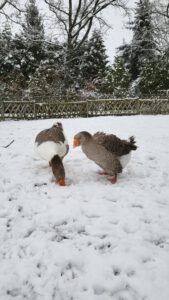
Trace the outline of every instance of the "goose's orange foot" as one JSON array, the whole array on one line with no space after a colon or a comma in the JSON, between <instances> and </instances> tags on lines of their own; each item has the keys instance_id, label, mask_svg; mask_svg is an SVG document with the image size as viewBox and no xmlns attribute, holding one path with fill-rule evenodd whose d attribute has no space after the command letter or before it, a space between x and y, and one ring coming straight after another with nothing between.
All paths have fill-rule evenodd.
<instances>
[{"instance_id":1,"label":"goose's orange foot","mask_svg":"<svg viewBox=\"0 0 169 300\"><path fill-rule=\"evenodd\" d=\"M113 184L115 184L117 181L117 176L114 176L114 177L107 179Z\"/></svg>"},{"instance_id":2,"label":"goose's orange foot","mask_svg":"<svg viewBox=\"0 0 169 300\"><path fill-rule=\"evenodd\" d=\"M57 183L61 186L65 186L66 184L65 183L65 179L60 179L60 181L59 179Z\"/></svg>"}]
</instances>

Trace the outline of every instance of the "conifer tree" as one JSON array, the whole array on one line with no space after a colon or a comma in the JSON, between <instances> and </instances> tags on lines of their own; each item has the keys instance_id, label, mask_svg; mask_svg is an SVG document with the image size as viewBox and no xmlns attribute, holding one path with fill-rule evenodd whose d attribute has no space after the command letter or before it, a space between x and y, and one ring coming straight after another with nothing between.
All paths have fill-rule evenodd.
<instances>
[{"instance_id":1,"label":"conifer tree","mask_svg":"<svg viewBox=\"0 0 169 300\"><path fill-rule=\"evenodd\" d=\"M25 23L22 24L23 30L23 39L24 37L26 44L27 42L28 49L32 54L35 58L36 60L40 61L43 56L44 35L44 27L42 21L42 19L37 8L35 0L29 0L29 3L26 10L25 19Z\"/></svg>"},{"instance_id":2,"label":"conifer tree","mask_svg":"<svg viewBox=\"0 0 169 300\"><path fill-rule=\"evenodd\" d=\"M65 75L69 83L69 86L75 87L83 87L86 82L95 82L99 87L103 78L106 76L107 68L108 58L106 54L106 50L102 36L100 31L95 30L92 35L90 39L85 42L76 52L72 52L70 56L69 67L69 74Z\"/></svg>"},{"instance_id":3,"label":"conifer tree","mask_svg":"<svg viewBox=\"0 0 169 300\"><path fill-rule=\"evenodd\" d=\"M126 93L129 88L129 86L131 82L131 75L128 69L126 68L123 57L117 56L113 65L112 74L112 82L114 93L114 94L116 97L120 97L125 96Z\"/></svg>"},{"instance_id":4,"label":"conifer tree","mask_svg":"<svg viewBox=\"0 0 169 300\"><path fill-rule=\"evenodd\" d=\"M152 19L151 12L151 5L150 0L139 0L136 3L135 15L134 20L130 25L130 28L133 32L133 36L132 40L130 44L125 44L120 47L119 46L120 54L124 59L126 67L128 67L131 74L132 80L136 80L139 76L144 65L155 56L156 46L154 38L154 32Z\"/></svg>"},{"instance_id":5,"label":"conifer tree","mask_svg":"<svg viewBox=\"0 0 169 300\"><path fill-rule=\"evenodd\" d=\"M30 0L26 8L25 21L22 25L22 30L20 34L15 36L14 45L15 43L15 55L16 63L20 65L20 68L27 81L34 73L38 67L41 61L45 57L44 42L44 29L42 19L37 8L35 0Z\"/></svg>"},{"instance_id":6,"label":"conifer tree","mask_svg":"<svg viewBox=\"0 0 169 300\"><path fill-rule=\"evenodd\" d=\"M62 47L57 40L54 41L46 41L45 48L45 58L40 62L39 66L36 70L33 77L29 80L28 87L30 88L32 97L43 95L44 98L49 97L49 98L54 97L55 99L60 90L60 88L63 84L63 49Z\"/></svg>"},{"instance_id":7,"label":"conifer tree","mask_svg":"<svg viewBox=\"0 0 169 300\"><path fill-rule=\"evenodd\" d=\"M135 19L133 29L133 37L131 45L131 63L130 70L133 79L137 79L137 78L140 74L142 68L144 64L148 61L152 59L152 58L155 54L155 44L153 34L153 28L151 14L151 8L150 1L148 0L139 0L139 1L136 8L135 15Z\"/></svg>"},{"instance_id":8,"label":"conifer tree","mask_svg":"<svg viewBox=\"0 0 169 300\"><path fill-rule=\"evenodd\" d=\"M91 81L94 80L99 80L103 78L106 74L108 61L108 57L106 54L106 49L101 32L97 30L95 30L92 35L88 42L84 53L82 70L84 78Z\"/></svg>"},{"instance_id":9,"label":"conifer tree","mask_svg":"<svg viewBox=\"0 0 169 300\"><path fill-rule=\"evenodd\" d=\"M169 57L167 53L167 52L162 55L157 56L146 64L143 69L140 78L140 87L142 94L146 94L151 95L151 94L155 95L160 93L160 94L164 93L165 90L168 90L169 86Z\"/></svg>"},{"instance_id":10,"label":"conifer tree","mask_svg":"<svg viewBox=\"0 0 169 300\"><path fill-rule=\"evenodd\" d=\"M12 50L13 52L12 45L12 37L11 28L9 23L8 20L5 24L5 26L0 35L0 74L3 74L4 76L13 69L13 55Z\"/></svg>"},{"instance_id":11,"label":"conifer tree","mask_svg":"<svg viewBox=\"0 0 169 300\"><path fill-rule=\"evenodd\" d=\"M4 100L5 99L10 99L18 95L21 95L21 91L20 84L22 80L20 76L20 72L17 71L15 67L14 55L13 48L13 42L11 30L11 27L8 21L7 21L1 33L0 34L0 93Z\"/></svg>"}]
</instances>

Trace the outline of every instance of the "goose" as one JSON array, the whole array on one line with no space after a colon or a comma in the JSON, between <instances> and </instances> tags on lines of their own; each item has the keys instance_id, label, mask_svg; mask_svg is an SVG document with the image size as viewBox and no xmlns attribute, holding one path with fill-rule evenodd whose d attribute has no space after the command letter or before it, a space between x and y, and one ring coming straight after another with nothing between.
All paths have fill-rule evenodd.
<instances>
[{"instance_id":1,"label":"goose","mask_svg":"<svg viewBox=\"0 0 169 300\"><path fill-rule=\"evenodd\" d=\"M102 174L110 175L111 179L110 180L113 184L117 182L117 174L121 173L129 161L131 156L131 151L136 150L137 148L135 139L132 135L128 140L122 140L116 136L112 134L107 134L103 132L98 132L93 135L86 131L82 131L77 133L74 137L73 147L81 146L82 150L87 157L101 167L103 170Z\"/></svg>"},{"instance_id":2,"label":"goose","mask_svg":"<svg viewBox=\"0 0 169 300\"><path fill-rule=\"evenodd\" d=\"M52 127L48 129L46 129L38 133L35 139L34 148L36 153L43 159L48 161L51 167L57 183L62 186L65 186L65 170L63 164L63 159L68 152L69 150L69 145L64 133L62 123L58 122L55 122Z\"/></svg>"}]
</instances>

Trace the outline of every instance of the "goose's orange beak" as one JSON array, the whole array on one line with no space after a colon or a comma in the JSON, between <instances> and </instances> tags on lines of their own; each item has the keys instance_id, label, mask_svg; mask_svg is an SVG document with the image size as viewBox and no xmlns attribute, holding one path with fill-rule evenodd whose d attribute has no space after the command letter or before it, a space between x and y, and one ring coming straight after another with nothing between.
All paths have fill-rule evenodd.
<instances>
[{"instance_id":1,"label":"goose's orange beak","mask_svg":"<svg viewBox=\"0 0 169 300\"><path fill-rule=\"evenodd\" d=\"M80 146L80 141L78 139L74 138L73 147L74 148Z\"/></svg>"},{"instance_id":2,"label":"goose's orange beak","mask_svg":"<svg viewBox=\"0 0 169 300\"><path fill-rule=\"evenodd\" d=\"M65 186L65 179L60 179L59 181L58 179L58 184L61 186Z\"/></svg>"}]
</instances>

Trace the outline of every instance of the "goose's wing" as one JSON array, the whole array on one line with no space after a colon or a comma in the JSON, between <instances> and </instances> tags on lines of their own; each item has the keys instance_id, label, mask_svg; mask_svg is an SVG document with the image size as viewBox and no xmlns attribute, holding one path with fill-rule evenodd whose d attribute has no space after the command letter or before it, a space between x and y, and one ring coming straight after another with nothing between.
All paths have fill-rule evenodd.
<instances>
[{"instance_id":1,"label":"goose's wing","mask_svg":"<svg viewBox=\"0 0 169 300\"><path fill-rule=\"evenodd\" d=\"M39 145L44 142L48 141L52 141L56 143L62 142L63 143L64 143L66 139L63 132L63 129L54 125L54 126L50 127L52 128L46 129L44 130L39 133L36 138L35 143L36 141Z\"/></svg>"},{"instance_id":2,"label":"goose's wing","mask_svg":"<svg viewBox=\"0 0 169 300\"><path fill-rule=\"evenodd\" d=\"M121 140L121 139L112 134L106 134L103 132L98 132L93 135L93 139L99 144L105 147L107 151L108 151L118 156L126 155L127 154L132 150L136 150L137 148L136 144L135 146L135 141L134 137L130 137L129 140L130 141L125 140Z\"/></svg>"}]
</instances>

